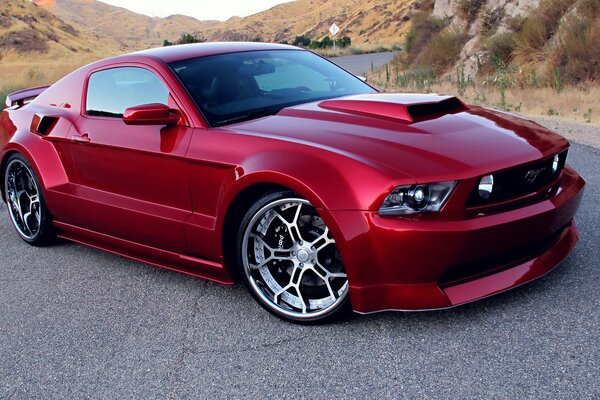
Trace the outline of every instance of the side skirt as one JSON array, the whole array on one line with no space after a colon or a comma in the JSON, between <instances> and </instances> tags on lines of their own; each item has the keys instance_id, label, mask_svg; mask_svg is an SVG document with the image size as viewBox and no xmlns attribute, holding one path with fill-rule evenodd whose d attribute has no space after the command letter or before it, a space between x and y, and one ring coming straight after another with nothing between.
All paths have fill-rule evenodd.
<instances>
[{"instance_id":1,"label":"side skirt","mask_svg":"<svg viewBox=\"0 0 600 400\"><path fill-rule=\"evenodd\" d=\"M162 268L209 280L223 284L230 285L234 283L223 264L186 255L167 251L104 234L54 220L53 224L59 231L58 237L81 244Z\"/></svg>"}]
</instances>

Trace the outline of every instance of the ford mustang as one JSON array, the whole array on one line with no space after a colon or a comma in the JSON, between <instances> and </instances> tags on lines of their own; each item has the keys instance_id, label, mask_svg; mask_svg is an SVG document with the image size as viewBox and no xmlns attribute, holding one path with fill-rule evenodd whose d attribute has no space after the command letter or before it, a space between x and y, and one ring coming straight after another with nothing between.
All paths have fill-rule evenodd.
<instances>
[{"instance_id":1,"label":"ford mustang","mask_svg":"<svg viewBox=\"0 0 600 400\"><path fill-rule=\"evenodd\" d=\"M101 60L77 70L49 87L32 88L10 94L0 117L0 169L2 196L17 234L31 245L46 245L59 237L162 267L227 284L242 281L259 304L278 317L294 322L313 323L338 318L350 310L363 313L387 310L416 310L448 308L496 294L545 275L567 257L579 238L573 219L583 194L584 181L566 162L569 145L565 139L535 123L510 114L465 104L456 97L431 94L383 94L334 64L310 52L286 45L250 43L206 43L153 49Z\"/></svg>"}]
</instances>

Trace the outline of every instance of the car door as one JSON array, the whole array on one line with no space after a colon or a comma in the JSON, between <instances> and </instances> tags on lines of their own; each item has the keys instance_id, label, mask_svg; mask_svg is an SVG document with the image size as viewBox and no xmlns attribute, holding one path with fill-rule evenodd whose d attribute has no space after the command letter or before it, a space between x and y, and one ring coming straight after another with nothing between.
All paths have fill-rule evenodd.
<instances>
[{"instance_id":1,"label":"car door","mask_svg":"<svg viewBox=\"0 0 600 400\"><path fill-rule=\"evenodd\" d=\"M79 203L73 211L80 226L102 233L159 248L177 252L184 252L186 247L184 223L191 213L191 204L189 192L189 173L184 157L191 139L192 128L186 126L144 125L126 125L122 117L125 109L143 104L158 103L165 104L178 111L178 107L168 88L155 71L137 66L121 66L94 72L89 76L84 111L75 124L76 129L71 132L71 153L74 170L73 178Z\"/></svg>"}]
</instances>

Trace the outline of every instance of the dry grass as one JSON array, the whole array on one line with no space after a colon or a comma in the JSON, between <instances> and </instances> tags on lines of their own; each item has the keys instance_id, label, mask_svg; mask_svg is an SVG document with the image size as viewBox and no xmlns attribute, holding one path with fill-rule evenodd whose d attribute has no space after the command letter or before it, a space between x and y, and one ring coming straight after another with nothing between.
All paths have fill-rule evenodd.
<instances>
[{"instance_id":1,"label":"dry grass","mask_svg":"<svg viewBox=\"0 0 600 400\"><path fill-rule=\"evenodd\" d=\"M383 52L396 51L400 50L400 46L396 44L391 46L391 48L387 46L376 44L358 44L360 45L343 48L337 47L334 52L333 47L322 49L312 49L310 50L324 57L333 57L365 54Z\"/></svg>"},{"instance_id":2,"label":"dry grass","mask_svg":"<svg viewBox=\"0 0 600 400\"><path fill-rule=\"evenodd\" d=\"M82 54L68 59L56 60L51 59L39 60L33 63L30 55L17 52L13 50L5 50L0 53L0 96L3 105L5 96L9 93L24 88L52 84L70 72L96 59L96 56L86 55Z\"/></svg>"},{"instance_id":3,"label":"dry grass","mask_svg":"<svg viewBox=\"0 0 600 400\"><path fill-rule=\"evenodd\" d=\"M415 0L348 0L344 1L318 0L297 0L278 5L268 10L243 18L233 17L226 21L207 28L201 28L196 32L211 40L252 40L256 38L270 42L279 42L285 40L290 43L298 36L303 35L311 39L320 39L329 34L328 30L332 23L336 23L340 28L339 37L350 36L354 45L379 43L389 47L400 40L401 35L409 29L411 21L409 15L413 9L413 4L424 2Z\"/></svg>"},{"instance_id":4,"label":"dry grass","mask_svg":"<svg viewBox=\"0 0 600 400\"><path fill-rule=\"evenodd\" d=\"M505 109L532 117L542 117L566 120L587 124L600 125L600 106L598 102L600 98L600 85L590 85L584 87L568 86L564 88L560 94L553 88L520 88L516 86L507 89L505 95ZM441 81L429 80L419 86L416 81L406 86L399 86L392 79L387 83L385 68L368 77L371 84L385 92L425 92L442 93L456 95L469 104L480 105L499 109L503 108L501 93L496 86L470 82L463 88L459 88L456 84L446 80Z\"/></svg>"},{"instance_id":5,"label":"dry grass","mask_svg":"<svg viewBox=\"0 0 600 400\"><path fill-rule=\"evenodd\" d=\"M461 51L468 38L465 30L455 26L451 26L439 32L434 34L428 44L418 56L418 64L431 66L436 74L441 74L457 62Z\"/></svg>"},{"instance_id":6,"label":"dry grass","mask_svg":"<svg viewBox=\"0 0 600 400\"><path fill-rule=\"evenodd\" d=\"M563 72L564 78L569 82L580 82L593 81L600 82L600 48L597 43L600 43L600 18L586 19L574 16L568 16L561 29L561 38L556 57L558 59L559 67Z\"/></svg>"}]
</instances>

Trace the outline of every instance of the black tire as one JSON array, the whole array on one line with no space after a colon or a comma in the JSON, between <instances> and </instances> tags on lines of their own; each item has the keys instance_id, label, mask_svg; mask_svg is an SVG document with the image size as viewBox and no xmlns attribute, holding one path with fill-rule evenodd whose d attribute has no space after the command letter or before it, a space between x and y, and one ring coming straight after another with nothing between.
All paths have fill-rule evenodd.
<instances>
[{"instance_id":1,"label":"black tire","mask_svg":"<svg viewBox=\"0 0 600 400\"><path fill-rule=\"evenodd\" d=\"M312 205L292 191L275 191L264 194L245 214L239 228L235 249L235 273L244 283L253 297L261 306L274 315L287 321L302 324L313 324L331 322L346 316L350 313L349 286L341 258L329 230ZM317 298L305 297L309 294ZM256 266L260 258L260 266ZM293 218L286 220L293 214Z\"/></svg>"},{"instance_id":2,"label":"black tire","mask_svg":"<svg viewBox=\"0 0 600 400\"><path fill-rule=\"evenodd\" d=\"M33 246L43 246L52 243L55 237L51 216L46 206L41 184L32 167L25 157L19 154L12 154L7 161L3 179L3 185L7 209L13 225L18 234L24 241Z\"/></svg>"}]
</instances>

